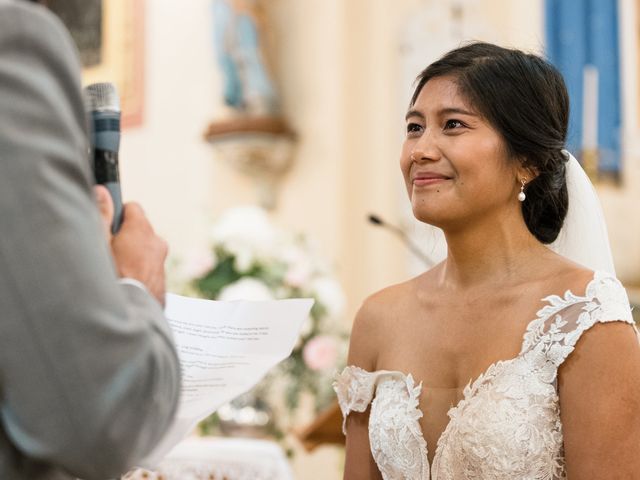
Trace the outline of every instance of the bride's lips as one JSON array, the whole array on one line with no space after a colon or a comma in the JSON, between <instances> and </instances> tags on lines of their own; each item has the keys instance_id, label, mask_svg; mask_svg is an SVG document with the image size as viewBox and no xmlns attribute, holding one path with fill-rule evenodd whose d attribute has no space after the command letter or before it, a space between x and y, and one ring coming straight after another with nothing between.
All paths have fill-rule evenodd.
<instances>
[{"instance_id":1,"label":"bride's lips","mask_svg":"<svg viewBox=\"0 0 640 480\"><path fill-rule=\"evenodd\" d=\"M435 184L439 184L451 179L452 178L442 174L431 172L426 173L419 173L415 174L412 178L412 184L415 186L426 186Z\"/></svg>"}]
</instances>

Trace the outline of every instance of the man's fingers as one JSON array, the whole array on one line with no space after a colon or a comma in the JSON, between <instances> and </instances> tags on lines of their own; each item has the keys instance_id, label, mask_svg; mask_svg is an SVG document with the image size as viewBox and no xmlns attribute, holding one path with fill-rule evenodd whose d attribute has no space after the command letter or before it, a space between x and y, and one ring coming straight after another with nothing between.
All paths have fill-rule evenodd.
<instances>
[{"instance_id":1,"label":"man's fingers","mask_svg":"<svg viewBox=\"0 0 640 480\"><path fill-rule=\"evenodd\" d=\"M125 213L125 217L136 218L140 218L146 216L142 208L139 203L134 202L130 202L124 204L123 208Z\"/></svg>"},{"instance_id":2,"label":"man's fingers","mask_svg":"<svg viewBox=\"0 0 640 480\"><path fill-rule=\"evenodd\" d=\"M103 226L107 239L111 239L111 226L113 221L114 209L113 201L107 188L101 185L96 185L94 188L94 195L95 195Z\"/></svg>"},{"instance_id":3,"label":"man's fingers","mask_svg":"<svg viewBox=\"0 0 640 480\"><path fill-rule=\"evenodd\" d=\"M116 267L120 276L132 278L142 282L159 302L163 305L165 294L165 278L164 265L168 251L168 244L155 233L141 206L134 202L123 204L123 222L118 234L114 236L111 245L113 250Z\"/></svg>"}]
</instances>

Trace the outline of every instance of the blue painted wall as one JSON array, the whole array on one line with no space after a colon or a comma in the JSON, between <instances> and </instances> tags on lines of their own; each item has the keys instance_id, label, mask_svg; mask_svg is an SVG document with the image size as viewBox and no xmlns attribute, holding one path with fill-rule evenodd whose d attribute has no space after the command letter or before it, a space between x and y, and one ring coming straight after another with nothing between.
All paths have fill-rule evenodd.
<instances>
[{"instance_id":1,"label":"blue painted wall","mask_svg":"<svg viewBox=\"0 0 640 480\"><path fill-rule=\"evenodd\" d=\"M599 75L598 88L598 143L600 154L600 171L608 173L618 174L620 170L621 148L621 132L620 61L618 7L616 0L545 0L545 18L546 52L549 59L563 74L569 91L571 106L568 146L573 153L579 153L582 144L583 84L583 69L585 65L590 64L596 67Z\"/></svg>"}]
</instances>

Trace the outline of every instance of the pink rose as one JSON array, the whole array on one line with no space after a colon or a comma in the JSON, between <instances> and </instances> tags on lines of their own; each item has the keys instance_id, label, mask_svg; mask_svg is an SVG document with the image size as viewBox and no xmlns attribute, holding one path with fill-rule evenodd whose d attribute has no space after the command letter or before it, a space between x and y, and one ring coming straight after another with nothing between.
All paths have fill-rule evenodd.
<instances>
[{"instance_id":1,"label":"pink rose","mask_svg":"<svg viewBox=\"0 0 640 480\"><path fill-rule=\"evenodd\" d=\"M312 370L326 370L332 368L336 363L338 352L338 347L334 338L328 335L318 335L308 341L303 350L303 358L307 366Z\"/></svg>"}]
</instances>

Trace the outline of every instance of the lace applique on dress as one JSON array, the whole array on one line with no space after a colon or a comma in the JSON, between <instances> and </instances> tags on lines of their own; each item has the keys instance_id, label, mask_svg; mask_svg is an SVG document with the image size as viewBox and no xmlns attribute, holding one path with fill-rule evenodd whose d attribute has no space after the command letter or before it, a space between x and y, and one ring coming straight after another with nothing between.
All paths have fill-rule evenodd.
<instances>
[{"instance_id":1,"label":"lace applique on dress","mask_svg":"<svg viewBox=\"0 0 640 480\"><path fill-rule=\"evenodd\" d=\"M427 456L427 446L422 434L419 420L423 415L418 406L422 385L415 385L411 374L401 379L391 379L381 383L378 387L375 398L372 403L369 427L369 438L372 453L384 478L410 478L418 480L429 478L429 468Z\"/></svg>"},{"instance_id":2,"label":"lace applique on dress","mask_svg":"<svg viewBox=\"0 0 640 480\"><path fill-rule=\"evenodd\" d=\"M336 392L341 411L343 415L343 434L346 434L346 420L348 415L351 411L362 412L366 411L373 398L376 380L386 372L371 373L355 366L347 366L342 373L336 376L333 386Z\"/></svg>"},{"instance_id":3,"label":"lace applique on dress","mask_svg":"<svg viewBox=\"0 0 640 480\"><path fill-rule=\"evenodd\" d=\"M423 414L417 407L422 384L415 386L412 376L396 372L367 372L356 367L347 367L334 384L344 417L354 410L365 411L371 401L369 433L372 454L385 480L419 479L448 480L480 479L487 480L527 479L546 480L566 480L562 430L556 384L558 367L568 358L582 334L598 322L622 321L634 325L624 287L613 277L598 271L589 283L584 296L576 296L568 290L563 297L555 295L544 298L547 304L527 327L520 354L515 358L496 362L464 389L462 400L448 411L449 422L438 442L431 472L427 460L427 449L418 420Z\"/></svg>"},{"instance_id":4,"label":"lace applique on dress","mask_svg":"<svg viewBox=\"0 0 640 480\"><path fill-rule=\"evenodd\" d=\"M348 366L336 378L334 386L344 418L343 429L345 433L346 416L352 411L364 412L371 402L371 410L369 424L369 437L371 450L384 479L400 479L407 478L421 480L430 478L426 443L423 437L419 421L423 414L418 407L422 384L416 385L411 374L405 375L399 372L381 371L371 373L354 366Z\"/></svg>"}]
</instances>

